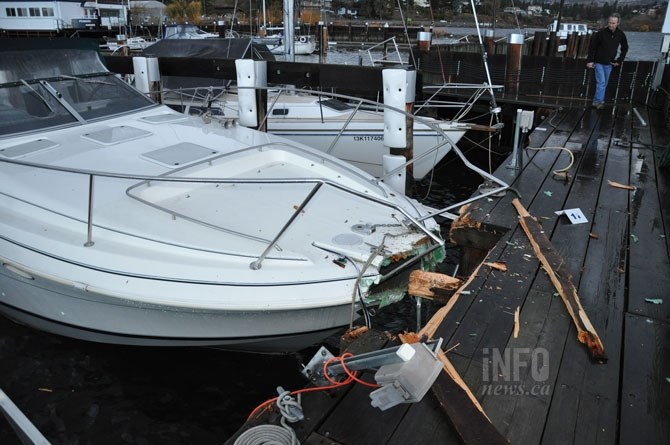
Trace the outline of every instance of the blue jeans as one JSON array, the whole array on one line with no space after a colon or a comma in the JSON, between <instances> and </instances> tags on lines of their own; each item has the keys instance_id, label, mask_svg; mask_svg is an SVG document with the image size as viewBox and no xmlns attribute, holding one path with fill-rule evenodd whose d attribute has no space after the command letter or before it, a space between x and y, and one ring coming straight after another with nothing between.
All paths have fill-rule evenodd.
<instances>
[{"instance_id":1,"label":"blue jeans","mask_svg":"<svg viewBox=\"0 0 670 445\"><path fill-rule=\"evenodd\" d=\"M594 98L593 103L600 103L604 102L605 93L610 75L612 71L612 64L603 64L595 63L595 73L596 85Z\"/></svg>"}]
</instances>

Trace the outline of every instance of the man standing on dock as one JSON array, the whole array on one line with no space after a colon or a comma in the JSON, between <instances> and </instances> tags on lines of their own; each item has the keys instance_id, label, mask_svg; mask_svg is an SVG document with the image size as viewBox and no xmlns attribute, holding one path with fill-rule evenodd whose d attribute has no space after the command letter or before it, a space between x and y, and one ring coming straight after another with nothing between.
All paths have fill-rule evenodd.
<instances>
[{"instance_id":1,"label":"man standing on dock","mask_svg":"<svg viewBox=\"0 0 670 445\"><path fill-rule=\"evenodd\" d=\"M619 66L624 60L629 48L626 36L618 27L620 23L620 16L616 13L612 13L608 19L608 25L597 32L591 39L587 61L587 68L595 68L596 88L592 106L598 109L602 109L604 105L605 92L611 72L613 67ZM619 56L617 59L617 52L619 52Z\"/></svg>"}]
</instances>

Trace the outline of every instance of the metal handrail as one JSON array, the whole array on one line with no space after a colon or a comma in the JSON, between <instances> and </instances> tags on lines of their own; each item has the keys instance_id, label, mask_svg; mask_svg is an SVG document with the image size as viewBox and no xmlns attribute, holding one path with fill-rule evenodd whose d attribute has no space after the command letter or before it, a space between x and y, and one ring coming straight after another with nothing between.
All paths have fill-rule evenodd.
<instances>
[{"instance_id":1,"label":"metal handrail","mask_svg":"<svg viewBox=\"0 0 670 445\"><path fill-rule=\"evenodd\" d=\"M386 109L400 113L432 129L439 135L444 138L444 142L440 142L431 148L422 155L411 159L387 173L378 178L375 182L379 184L385 179L390 177L422 159L426 158L433 154L447 144L454 148L456 144L447 133L434 122L430 122L415 114L418 110L413 113L387 105L381 103L382 109ZM339 94L324 92L315 92L308 90L293 88L280 88L276 98L268 109L267 117L272 107L276 104L278 97L287 92L293 93L300 92L314 94L357 102L351 113L326 152L327 154L331 154L332 150L337 144L356 114L364 104L373 105L379 108L380 103L373 101ZM482 85L470 86L471 88L476 87L479 94L464 104L458 115L458 119L453 119L449 121L457 123L459 119L463 119L474 103L488 87L482 88ZM467 84L459 84L460 89L469 86ZM238 87L236 88L252 88L254 87Z\"/></svg>"},{"instance_id":2,"label":"metal handrail","mask_svg":"<svg viewBox=\"0 0 670 445\"><path fill-rule=\"evenodd\" d=\"M365 50L368 54L369 58L374 67L376 62L384 63L385 62L391 62L395 63L399 65L406 65L403 61L400 52L399 48L396 41L395 36L393 36L381 42L370 47ZM388 59L388 52L380 59L374 59L372 55L371 51L380 46L384 46L391 41L395 49L395 52L391 54L395 54L399 57L397 61Z\"/></svg>"},{"instance_id":3,"label":"metal handrail","mask_svg":"<svg viewBox=\"0 0 670 445\"><path fill-rule=\"evenodd\" d=\"M285 91L296 93L316 94L323 96L349 101L357 104L352 115L360 110L363 105L375 106L402 114L432 129L443 138L444 142L439 142L420 157L412 159L397 167L380 178L376 179L375 183L380 183L382 179L389 177L410 165L434 153L445 145L450 144L451 148L468 168L477 173L483 178L500 186L489 192L454 204L429 215L419 218L420 222L436 215L442 215L454 220L458 217L448 211L469 202L478 200L502 192L510 187L507 183L475 165L470 162L444 130L440 128L439 123L432 122L407 111L374 101L335 93L292 88L260 87L260 89L266 89L279 90L280 94ZM475 90L469 100L465 102L457 114L457 118L450 122L458 122L466 116L478 98L485 92L500 88L500 85L456 83L458 84L446 84L434 87L440 91L445 88L471 89ZM247 89L255 87L237 87L237 89ZM343 134L345 129L341 129L338 138ZM351 115L347 122L351 123ZM494 126L499 128L501 123ZM231 91L236 90L232 87ZM337 139L332 145L336 144ZM492 110L495 112L500 110Z\"/></svg>"},{"instance_id":4,"label":"metal handrail","mask_svg":"<svg viewBox=\"0 0 670 445\"><path fill-rule=\"evenodd\" d=\"M409 224L433 240L434 245L412 261L404 264L384 276L397 273L399 269L404 269L436 249L444 245L444 241L425 227L424 223L417 218L412 217L408 212L397 204L382 198L373 196L369 194L323 178L275 178L269 179L247 178L207 178L177 177L165 175L154 176L150 175L138 175L104 172L41 164L0 157L0 162L60 172L68 174L81 174L89 177L87 229L87 239L85 246L89 247L94 245L92 234L93 224L94 177L101 177L138 180L143 182L134 185L127 189L126 194L131 197L145 203L147 202L130 195L132 189L149 183L156 182L237 184L287 184L310 183L315 184L314 188L296 211L288 220L262 253L250 266L254 270L260 269L263 260L294 221L296 217L324 185L329 186L358 197L393 209L403 215ZM233 153L254 149L259 150L276 147L264 145L260 147L249 147ZM292 147L288 144L273 144L278 147L284 145ZM202 162L212 163L213 159L208 159ZM372 186L377 186L383 190L378 184L371 183ZM156 209L160 206L151 205ZM74 217L60 214L69 218ZM232 154L223 154L227 157Z\"/></svg>"}]
</instances>

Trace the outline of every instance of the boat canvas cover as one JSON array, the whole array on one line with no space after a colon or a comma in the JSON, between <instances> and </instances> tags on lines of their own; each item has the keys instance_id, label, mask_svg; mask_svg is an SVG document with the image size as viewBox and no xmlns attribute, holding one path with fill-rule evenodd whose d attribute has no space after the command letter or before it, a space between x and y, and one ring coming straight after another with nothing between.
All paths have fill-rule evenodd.
<instances>
[{"instance_id":1,"label":"boat canvas cover","mask_svg":"<svg viewBox=\"0 0 670 445\"><path fill-rule=\"evenodd\" d=\"M160 40L149 47L144 49L142 53L144 56L167 57L178 57L234 59L276 60L265 44L259 43L247 38L233 38L231 39L174 39Z\"/></svg>"},{"instance_id":2,"label":"boat canvas cover","mask_svg":"<svg viewBox=\"0 0 670 445\"><path fill-rule=\"evenodd\" d=\"M276 60L265 44L257 42L247 38L233 38L231 39L174 39L160 40L142 51L142 55L146 57L152 56L162 58L170 57L212 59L242 59L265 60ZM165 89L178 89L208 86L224 88L230 83L231 79L173 76L162 76L161 80Z\"/></svg>"}]
</instances>

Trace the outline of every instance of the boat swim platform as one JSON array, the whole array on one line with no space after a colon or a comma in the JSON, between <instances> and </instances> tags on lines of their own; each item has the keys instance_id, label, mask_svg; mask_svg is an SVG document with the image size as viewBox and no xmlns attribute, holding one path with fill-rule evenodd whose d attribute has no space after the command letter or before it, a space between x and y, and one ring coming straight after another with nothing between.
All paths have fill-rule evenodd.
<instances>
[{"instance_id":1,"label":"boat swim platform","mask_svg":"<svg viewBox=\"0 0 670 445\"><path fill-rule=\"evenodd\" d=\"M356 384L332 390L302 393L301 405L306 419L290 424L302 444L550 443L639 443L660 444L670 442L670 245L670 167L660 166L670 155L670 133L661 114L652 109L612 106L599 110L588 108L567 108L559 110L528 134L527 147L546 148L541 150L524 149L521 170L510 169L505 161L493 174L512 185L504 196L476 201L462 211L461 217L451 226L451 235L464 248L463 267L474 270L470 280L452 296L453 306L439 322L432 338L443 338L443 350L490 420L490 424L465 394L444 371L419 403L401 404L383 411L371 406L370 388ZM607 359L593 360L588 347L578 340L577 330L561 296L546 271L552 270L573 286ZM511 203L516 199L528 211L531 225L536 220L542 227L533 236L545 237L544 247L549 266L543 267L519 221L519 212ZM371 331L350 346L353 354L378 349L391 342L387 334ZM254 426L278 421L277 408L252 417L226 444L232 444L242 432ZM568 217L554 212L567 209L580 209L587 222L573 224ZM550 147L567 147L575 158L572 162L567 151ZM361 377L373 382L372 370ZM552 172L567 168L567 177Z\"/></svg>"}]
</instances>

